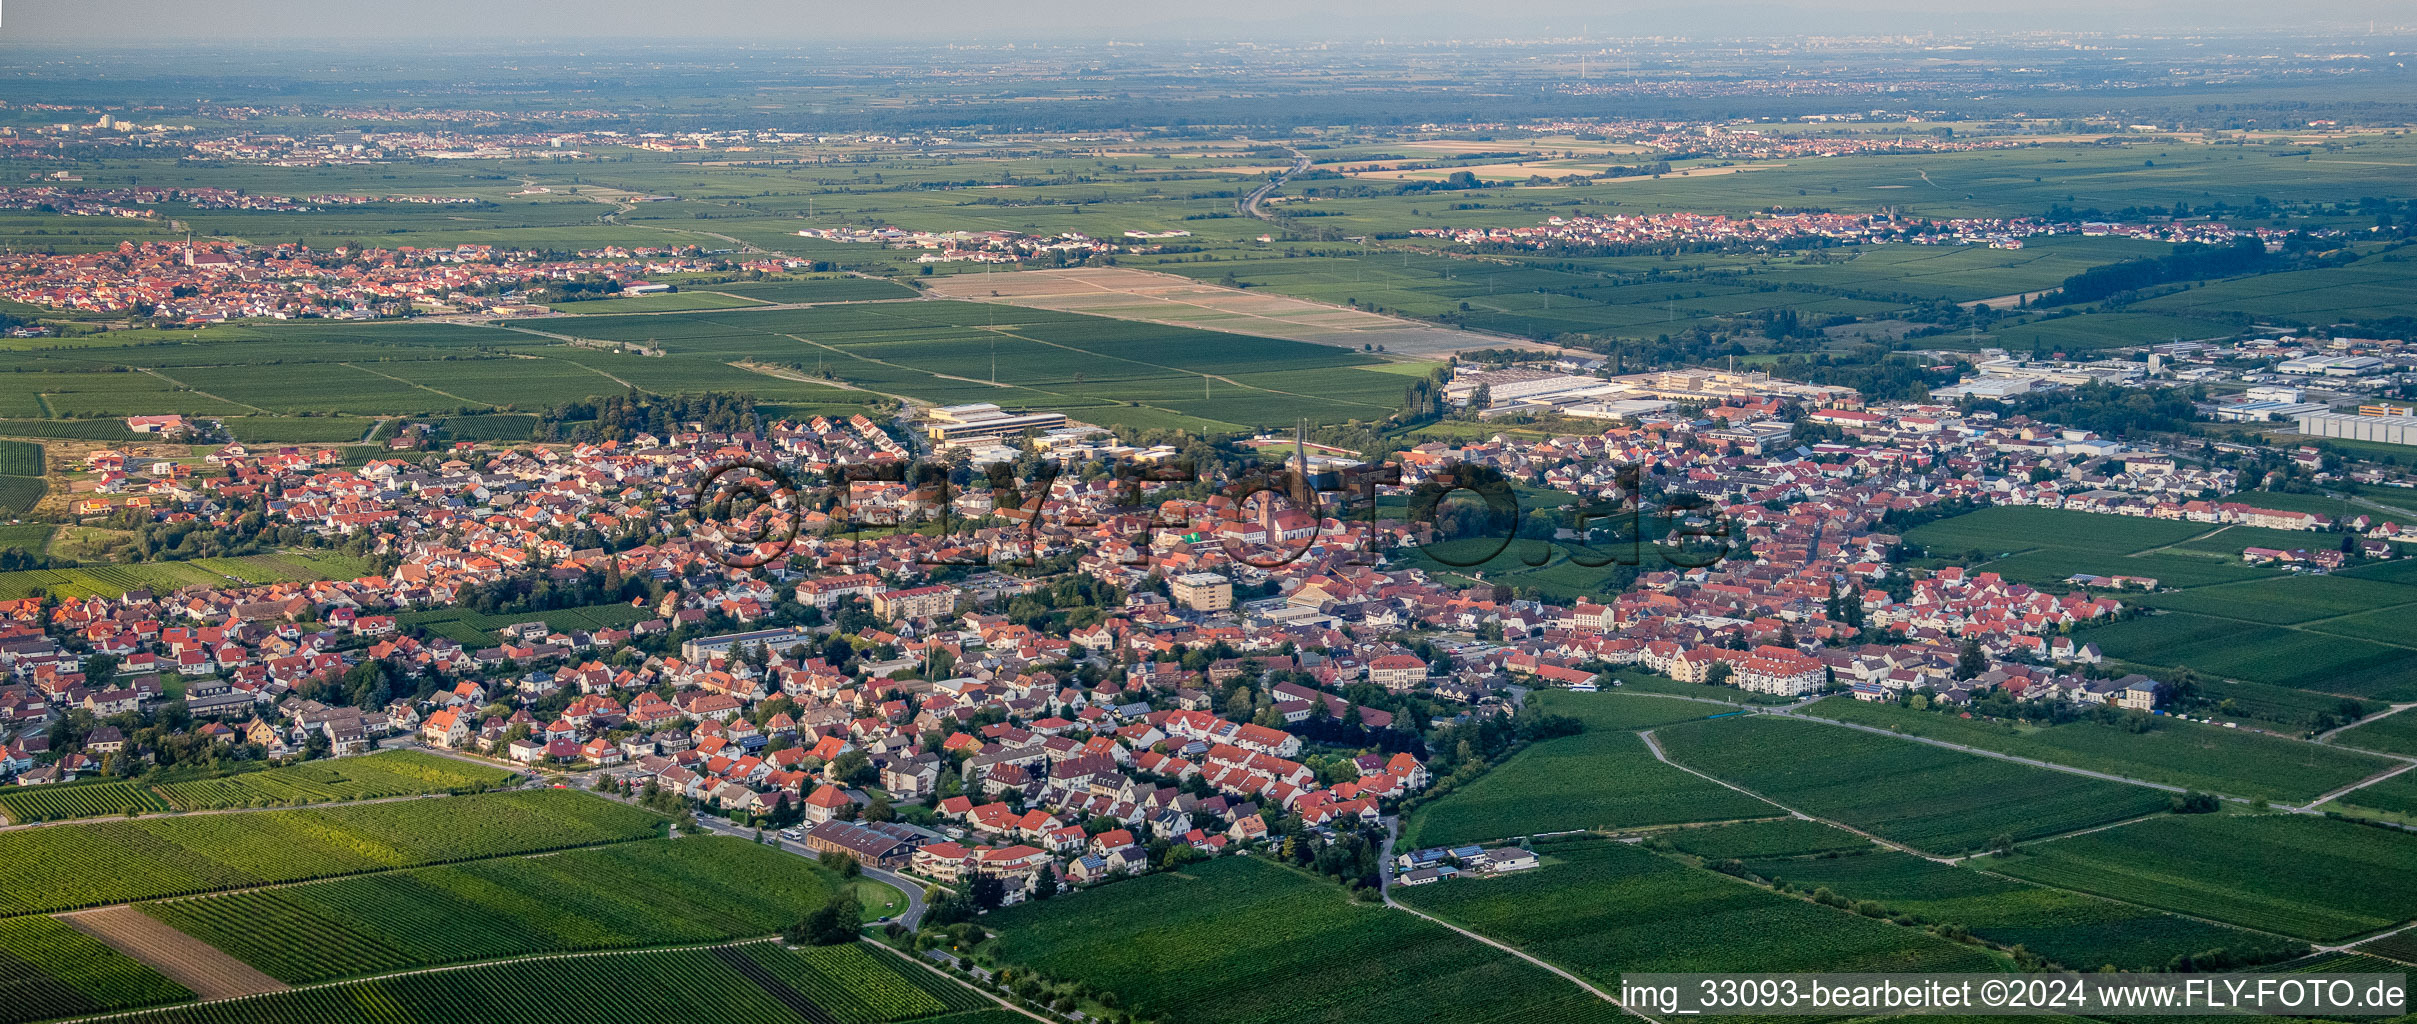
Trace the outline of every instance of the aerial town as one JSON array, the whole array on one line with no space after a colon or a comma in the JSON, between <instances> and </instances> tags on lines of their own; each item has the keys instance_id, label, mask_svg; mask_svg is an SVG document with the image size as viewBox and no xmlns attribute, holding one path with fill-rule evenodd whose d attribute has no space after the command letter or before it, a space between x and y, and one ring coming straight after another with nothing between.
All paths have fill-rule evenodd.
<instances>
[{"instance_id":1,"label":"aerial town","mask_svg":"<svg viewBox=\"0 0 2417 1024\"><path fill-rule=\"evenodd\" d=\"M1761 0L1711 11L1592 5L1238 5L1211 20L1143 5L827 9L738 0L683 6L82 2L9 10L0 84L0 1024L542 1024L738 1020L793 1024L1669 1024L1692 1017L2252 1014L2262 1019L2404 1022L2417 944L2417 155L2408 18L2351 0L2186 11L1965 0L1918 12Z\"/></svg>"}]
</instances>

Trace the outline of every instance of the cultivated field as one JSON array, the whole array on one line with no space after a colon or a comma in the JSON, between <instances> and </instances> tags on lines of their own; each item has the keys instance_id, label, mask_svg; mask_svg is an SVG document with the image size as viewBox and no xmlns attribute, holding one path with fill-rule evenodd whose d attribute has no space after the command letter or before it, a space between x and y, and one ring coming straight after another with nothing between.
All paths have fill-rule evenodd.
<instances>
[{"instance_id":1,"label":"cultivated field","mask_svg":"<svg viewBox=\"0 0 2417 1024\"><path fill-rule=\"evenodd\" d=\"M1456 791L1422 805L1410 816L1401 842L1411 847L1446 845L1576 829L1606 829L1769 816L1782 813L1770 805L1655 760L1634 731L1699 718L1725 710L1716 704L1641 695L1572 693L1546 690L1532 698L1541 708L1585 720L1585 733L1538 743Z\"/></svg>"},{"instance_id":2,"label":"cultivated field","mask_svg":"<svg viewBox=\"0 0 2417 1024\"><path fill-rule=\"evenodd\" d=\"M1533 346L1530 342L1452 330L1352 308L1307 301L1274 293L1219 286L1169 274L1122 268L1079 268L995 274L966 274L933 280L927 291L936 297L1008 304L1273 337L1355 349L1382 344L1390 354L1436 356L1471 349Z\"/></svg>"},{"instance_id":3,"label":"cultivated field","mask_svg":"<svg viewBox=\"0 0 2417 1024\"><path fill-rule=\"evenodd\" d=\"M284 990L286 986L208 944L164 924L126 905L62 914L58 919L148 966L202 999L219 999Z\"/></svg>"},{"instance_id":4,"label":"cultivated field","mask_svg":"<svg viewBox=\"0 0 2417 1024\"><path fill-rule=\"evenodd\" d=\"M1995 555L2043 548L2114 557L2177 543L2213 529L2201 524L2019 506L1999 506L1932 522L1906 532L1905 539L1938 553L1954 553L1972 549ZM2099 575L2130 574L2120 560L2111 560Z\"/></svg>"},{"instance_id":5,"label":"cultivated field","mask_svg":"<svg viewBox=\"0 0 2417 1024\"><path fill-rule=\"evenodd\" d=\"M1624 972L1697 971L1991 971L1998 965L1987 951L1942 940L1925 932L1851 914L1772 892L1610 840L1584 839L1539 846L1546 860L1542 868L1502 878L1461 880L1398 890L1394 897L1403 903L1518 947L1608 987Z\"/></svg>"},{"instance_id":6,"label":"cultivated field","mask_svg":"<svg viewBox=\"0 0 2417 1024\"><path fill-rule=\"evenodd\" d=\"M129 590L148 589L163 595L188 586L231 587L275 583L358 578L371 570L368 560L329 552L301 550L275 554L53 569L41 569L0 572L0 599L16 599L32 595L37 588L57 598L119 597Z\"/></svg>"},{"instance_id":7,"label":"cultivated field","mask_svg":"<svg viewBox=\"0 0 2417 1024\"><path fill-rule=\"evenodd\" d=\"M1471 1022L1596 1022L1617 1019L1617 1010L1547 972L1437 926L1385 907L1349 901L1343 889L1258 859L1226 858L1175 873L1154 874L992 914L981 923L999 936L982 952L1004 964L1026 966L1052 979L1078 981L1117 993L1130 1012L1172 1024L1270 1024L1308 1020L1347 1020L1369 1024L1445 1020Z\"/></svg>"},{"instance_id":8,"label":"cultivated field","mask_svg":"<svg viewBox=\"0 0 2417 1024\"><path fill-rule=\"evenodd\" d=\"M2263 625L2184 612L2169 612L2085 630L2079 638L2099 644L2106 655L2139 665L2171 671L2186 667L2198 672L2283 687L2371 700L2417 700L2417 659L2410 648L2305 629ZM2316 706L2330 706L2334 701L2319 701Z\"/></svg>"},{"instance_id":9,"label":"cultivated field","mask_svg":"<svg viewBox=\"0 0 2417 1024\"><path fill-rule=\"evenodd\" d=\"M2329 810L2337 809L2353 813L2361 810L2381 812L2408 820L2417 819L2417 773L2404 772L2388 779L2343 795L2323 808Z\"/></svg>"},{"instance_id":10,"label":"cultivated field","mask_svg":"<svg viewBox=\"0 0 2417 1024\"><path fill-rule=\"evenodd\" d=\"M1678 850L1704 858L1708 863L1728 859L1819 854L1834 851L1859 851L1874 848L1869 839L1822 823L1792 817L1673 830L1662 835Z\"/></svg>"},{"instance_id":11,"label":"cultivated field","mask_svg":"<svg viewBox=\"0 0 2417 1024\"><path fill-rule=\"evenodd\" d=\"M2167 675L2184 668L2225 680L2204 688L2210 700L2233 699L2228 713L2299 726L2339 703L2313 693L2370 700L2417 700L2417 632L2406 627L2408 608L2417 605L2417 586L2361 573L2309 576L2244 565L2239 556L2243 546L2333 546L2338 535L2257 529L2014 506L1989 508L1919 526L1904 535L1936 557L1970 561L1975 568L2058 593L2070 589L2061 582L2075 573L2146 576L2160 581L2161 593L2120 593L2125 602L2160 609L2159 614L2087 629L2078 635L2116 659Z\"/></svg>"},{"instance_id":12,"label":"cultivated field","mask_svg":"<svg viewBox=\"0 0 2417 1024\"><path fill-rule=\"evenodd\" d=\"M0 790L0 816L12 824L168 810L169 806L149 786L123 781L93 781L35 787L12 787Z\"/></svg>"},{"instance_id":13,"label":"cultivated field","mask_svg":"<svg viewBox=\"0 0 2417 1024\"><path fill-rule=\"evenodd\" d=\"M127 1019L160 1024L341 1024L366 1021L378 1024L588 1024L600 1020L635 1021L740 1020L773 1024L865 1024L924 1019L992 1004L980 996L862 945L789 950L776 942L754 942L731 946L618 953L534 960L410 974L257 996L235 1001L150 1011Z\"/></svg>"},{"instance_id":14,"label":"cultivated field","mask_svg":"<svg viewBox=\"0 0 2417 1024\"><path fill-rule=\"evenodd\" d=\"M2318 941L2337 941L2417 918L2417 836L2310 816L2244 815L2193 815L2166 817L2022 848L2012 857L1992 857L1980 863L1988 870L2116 899Z\"/></svg>"},{"instance_id":15,"label":"cultivated field","mask_svg":"<svg viewBox=\"0 0 2417 1024\"><path fill-rule=\"evenodd\" d=\"M2164 718L2154 719L2146 733L2087 720L2049 727L1975 719L1841 697L1821 701L1803 713L2054 763L2229 795L2301 803L2394 766L2389 759L2312 743Z\"/></svg>"},{"instance_id":16,"label":"cultivated field","mask_svg":"<svg viewBox=\"0 0 2417 1024\"><path fill-rule=\"evenodd\" d=\"M1875 851L1853 856L1750 861L1746 867L1755 874L1809 892L1826 888L1850 900L1874 902L1891 912L1910 914L1926 922L1962 925L1983 938L2007 947L2019 945L2075 970L2093 970L2103 965L2136 970L2172 970L2176 957L2197 957L2221 950L2253 962L2285 958L2307 950L2304 943L2194 920L2079 893L1987 875L1973 869L1940 864L1893 851Z\"/></svg>"},{"instance_id":17,"label":"cultivated field","mask_svg":"<svg viewBox=\"0 0 2417 1024\"><path fill-rule=\"evenodd\" d=\"M660 834L663 819L649 812L580 793L548 790L327 808L151 818L134 821L55 825L0 834L0 916L33 913L455 861L634 840Z\"/></svg>"},{"instance_id":18,"label":"cultivated field","mask_svg":"<svg viewBox=\"0 0 2417 1024\"><path fill-rule=\"evenodd\" d=\"M335 802L427 793L469 793L498 786L518 776L509 771L411 750L396 750L363 757L316 761L213 779L159 784L153 788L178 810L272 806Z\"/></svg>"},{"instance_id":19,"label":"cultivated field","mask_svg":"<svg viewBox=\"0 0 2417 1024\"><path fill-rule=\"evenodd\" d=\"M183 811L324 803L427 793L465 793L494 787L515 776L511 772L403 749L341 760L323 760L199 780L150 783L112 781L0 790L0 813L15 823L120 815L128 812Z\"/></svg>"},{"instance_id":20,"label":"cultivated field","mask_svg":"<svg viewBox=\"0 0 2417 1024\"><path fill-rule=\"evenodd\" d=\"M398 625L405 627L419 627L466 644L485 647L497 644L500 640L494 631L512 625L540 621L557 630L597 630L615 627L625 627L655 616L652 611L617 603L548 610L537 612L484 614L460 607L437 608L405 612L397 616Z\"/></svg>"},{"instance_id":21,"label":"cultivated field","mask_svg":"<svg viewBox=\"0 0 2417 1024\"><path fill-rule=\"evenodd\" d=\"M151 1005L190 998L192 993L137 961L51 917L32 916L0 920L0 1024L15 1024L129 1007Z\"/></svg>"},{"instance_id":22,"label":"cultivated field","mask_svg":"<svg viewBox=\"0 0 2417 1024\"><path fill-rule=\"evenodd\" d=\"M1848 824L1926 851L1954 853L1984 846L1994 837L2037 838L2154 812L2165 807L2166 794L2149 788L2106 782L1823 724L1756 715L1664 727L1655 734L1672 760L1745 787L1795 809Z\"/></svg>"},{"instance_id":23,"label":"cultivated field","mask_svg":"<svg viewBox=\"0 0 2417 1024\"><path fill-rule=\"evenodd\" d=\"M730 836L619 844L532 858L510 857L298 885L141 904L141 910L284 981L302 983L535 953L710 942L772 934L828 901L834 883L813 861Z\"/></svg>"}]
</instances>

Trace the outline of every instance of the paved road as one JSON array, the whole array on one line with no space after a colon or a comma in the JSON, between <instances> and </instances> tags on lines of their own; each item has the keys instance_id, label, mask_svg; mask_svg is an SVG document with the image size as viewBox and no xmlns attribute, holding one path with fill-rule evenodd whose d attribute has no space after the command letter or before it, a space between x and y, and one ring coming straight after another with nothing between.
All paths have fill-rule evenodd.
<instances>
[{"instance_id":1,"label":"paved road","mask_svg":"<svg viewBox=\"0 0 2417 1024\"><path fill-rule=\"evenodd\" d=\"M1270 216L1261 210L1261 203L1286 183L1292 176L1306 171L1311 165L1311 159L1294 148L1284 147L1295 157L1295 163L1289 168L1258 187L1237 202L1237 211L1247 216L1264 220L1272 220Z\"/></svg>"},{"instance_id":2,"label":"paved road","mask_svg":"<svg viewBox=\"0 0 2417 1024\"><path fill-rule=\"evenodd\" d=\"M2304 813L2317 813L2316 808L2338 797L2375 784L2417 768L2417 762L2403 763L2397 767L2332 791L2294 810Z\"/></svg>"},{"instance_id":3,"label":"paved road","mask_svg":"<svg viewBox=\"0 0 2417 1024\"><path fill-rule=\"evenodd\" d=\"M2389 709L2321 733L2313 739L2315 743L2330 743L2337 735L2345 730L2362 726L2417 706L2417 703L2392 704Z\"/></svg>"},{"instance_id":4,"label":"paved road","mask_svg":"<svg viewBox=\"0 0 2417 1024\"><path fill-rule=\"evenodd\" d=\"M863 873L865 877L890 885L903 893L907 904L906 909L893 918L911 930L917 928L926 911L920 883L879 868L865 867ZM754 829L699 815L697 821L714 833L753 840ZM780 838L777 834L766 832L770 844L786 852L811 859L819 859L820 854L799 843Z\"/></svg>"}]
</instances>

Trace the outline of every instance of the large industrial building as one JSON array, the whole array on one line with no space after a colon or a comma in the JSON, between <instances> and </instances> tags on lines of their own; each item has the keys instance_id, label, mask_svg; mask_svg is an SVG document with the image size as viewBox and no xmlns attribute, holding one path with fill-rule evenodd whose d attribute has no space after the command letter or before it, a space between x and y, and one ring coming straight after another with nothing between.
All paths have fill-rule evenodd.
<instances>
[{"instance_id":1,"label":"large industrial building","mask_svg":"<svg viewBox=\"0 0 2417 1024\"><path fill-rule=\"evenodd\" d=\"M2363 415L2335 412L2312 412L2297 416L2299 433L2313 436L2403 445L2417 445L2417 416L2403 415Z\"/></svg>"},{"instance_id":2,"label":"large industrial building","mask_svg":"<svg viewBox=\"0 0 2417 1024\"><path fill-rule=\"evenodd\" d=\"M1022 434L1028 430L1046 432L1066 427L1069 419L1062 413L1007 413L991 402L940 407L929 414L926 424L928 435L935 443L946 444L999 439Z\"/></svg>"}]
</instances>

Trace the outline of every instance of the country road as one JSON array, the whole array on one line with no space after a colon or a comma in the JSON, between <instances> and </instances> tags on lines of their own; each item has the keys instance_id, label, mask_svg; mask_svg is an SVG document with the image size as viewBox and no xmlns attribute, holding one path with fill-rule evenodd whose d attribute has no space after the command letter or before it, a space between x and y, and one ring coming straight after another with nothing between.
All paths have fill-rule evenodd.
<instances>
[{"instance_id":1,"label":"country road","mask_svg":"<svg viewBox=\"0 0 2417 1024\"><path fill-rule=\"evenodd\" d=\"M1401 904L1394 900L1390 892L1393 875L1391 864L1400 822L1398 817L1385 818L1387 832L1380 849L1379 869L1380 893L1386 906L1448 929L1456 933L1500 950L1543 969L1622 1009L1626 1013L1649 1020L1654 1019L1621 1003L1617 998L1570 972L1507 944Z\"/></svg>"},{"instance_id":2,"label":"country road","mask_svg":"<svg viewBox=\"0 0 2417 1024\"><path fill-rule=\"evenodd\" d=\"M893 887L904 894L907 908L893 918L911 930L917 928L926 910L922 892L923 884L883 869L867 866L863 870L863 876ZM699 816L698 823L718 834L752 840L754 830ZM775 833L766 833L771 845L786 852L811 859L818 859L820 854L801 844L781 838Z\"/></svg>"},{"instance_id":3,"label":"country road","mask_svg":"<svg viewBox=\"0 0 2417 1024\"><path fill-rule=\"evenodd\" d=\"M1806 703L1770 709L1769 713L1935 746L1956 751L2095 779L2144 787L2177 794L2190 792L2184 787L2088 769L1897 732L1868 725L1795 713ZM2276 806L2293 813L2314 814L2319 806L2341 796L2389 779L2417 767L2417 761L2402 756L2361 750L2402 763L2320 796L2305 804L2296 806L2275 802ZM2208 790L2209 794L2226 801L2245 804L2256 803L2255 799ZM2281 737L2294 742L2310 742Z\"/></svg>"},{"instance_id":4,"label":"country road","mask_svg":"<svg viewBox=\"0 0 2417 1024\"><path fill-rule=\"evenodd\" d=\"M1955 864L1959 858L1942 856L1901 844L1831 819L1822 818L1783 804L1765 795L1678 763L1668 757L1653 734L1653 729L1637 731L1638 736L1646 745L1650 753L1660 762L1776 807L1792 816L1825 824L1854 834L1894 850L1943 864Z\"/></svg>"},{"instance_id":5,"label":"country road","mask_svg":"<svg viewBox=\"0 0 2417 1024\"><path fill-rule=\"evenodd\" d=\"M2175 793L2188 791L2183 787L2112 774L2003 753L1951 742L1906 734L1863 724L1840 721L1817 716L1795 714L1801 704L1770 710L1773 714L1886 736L1981 756L2108 781L2135 785ZM2245 798L2218 794L2223 799L2244 803L2251 802Z\"/></svg>"}]
</instances>

